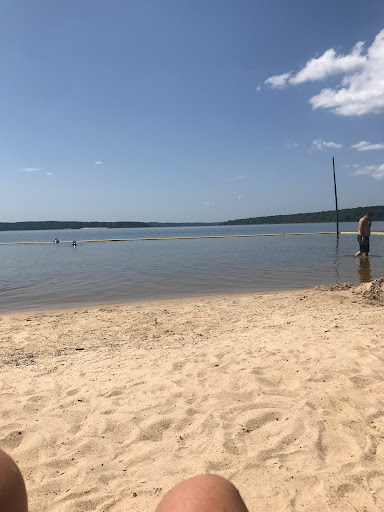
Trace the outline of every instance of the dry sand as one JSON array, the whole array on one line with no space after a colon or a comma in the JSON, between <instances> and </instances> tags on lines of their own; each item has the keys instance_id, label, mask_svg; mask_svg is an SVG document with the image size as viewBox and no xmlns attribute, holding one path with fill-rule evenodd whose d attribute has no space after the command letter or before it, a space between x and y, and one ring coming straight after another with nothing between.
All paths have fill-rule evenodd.
<instances>
[{"instance_id":1,"label":"dry sand","mask_svg":"<svg viewBox=\"0 0 384 512\"><path fill-rule=\"evenodd\" d=\"M0 445L18 461L25 478L32 512L123 511L153 511L161 496L179 480L203 472L214 472L231 479L240 490L250 511L372 512L384 510L384 285L381 279L368 287L322 287L312 290L171 300L56 311L11 314L0 316L0 402Z\"/></svg>"}]
</instances>

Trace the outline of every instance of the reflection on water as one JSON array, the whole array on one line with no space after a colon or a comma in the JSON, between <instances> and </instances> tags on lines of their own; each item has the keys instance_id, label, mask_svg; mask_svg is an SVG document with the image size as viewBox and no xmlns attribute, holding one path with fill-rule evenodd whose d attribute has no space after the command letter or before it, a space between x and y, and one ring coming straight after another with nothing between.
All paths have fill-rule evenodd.
<instances>
[{"instance_id":1,"label":"reflection on water","mask_svg":"<svg viewBox=\"0 0 384 512\"><path fill-rule=\"evenodd\" d=\"M339 244L339 235L338 233L336 239L335 258L334 262L335 264L335 278L336 284L340 285L340 263Z\"/></svg>"},{"instance_id":2,"label":"reflection on water","mask_svg":"<svg viewBox=\"0 0 384 512\"><path fill-rule=\"evenodd\" d=\"M359 259L358 272L359 282L362 283L370 282L372 280L371 275L370 257L360 257Z\"/></svg>"}]
</instances>

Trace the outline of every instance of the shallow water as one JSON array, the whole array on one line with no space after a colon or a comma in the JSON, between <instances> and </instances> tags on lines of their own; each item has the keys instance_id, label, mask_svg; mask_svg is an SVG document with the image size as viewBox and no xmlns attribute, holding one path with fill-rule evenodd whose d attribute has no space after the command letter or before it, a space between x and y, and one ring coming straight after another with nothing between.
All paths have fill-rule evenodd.
<instances>
[{"instance_id":1,"label":"shallow water","mask_svg":"<svg viewBox=\"0 0 384 512\"><path fill-rule=\"evenodd\" d=\"M81 243L80 240L132 238L214 236L253 234L335 231L335 224L316 224L188 227L178 228L144 228L0 232L0 242L32 241L51 242L55 237L63 241L78 240L78 245L74 249L69 243L26 245L0 245L2 267L0 277L0 312L64 307L178 297L313 287L319 284L341 284L345 282L366 282L384 275L384 236L373 235L371 239L371 256L367 262L352 257L358 249L356 235L340 235L338 241L335 234L321 235L238 238ZM340 223L340 231L356 231L357 223ZM373 231L384 231L384 222L375 222Z\"/></svg>"}]
</instances>

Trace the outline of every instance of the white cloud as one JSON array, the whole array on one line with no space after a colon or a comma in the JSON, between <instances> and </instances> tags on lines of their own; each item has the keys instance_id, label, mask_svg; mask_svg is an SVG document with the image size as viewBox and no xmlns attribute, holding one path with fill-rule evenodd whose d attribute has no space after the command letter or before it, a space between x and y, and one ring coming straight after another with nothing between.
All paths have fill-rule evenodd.
<instances>
[{"instance_id":1,"label":"white cloud","mask_svg":"<svg viewBox=\"0 0 384 512\"><path fill-rule=\"evenodd\" d=\"M258 91L262 90L261 89L261 86L257 86L256 89Z\"/></svg>"},{"instance_id":2,"label":"white cloud","mask_svg":"<svg viewBox=\"0 0 384 512\"><path fill-rule=\"evenodd\" d=\"M384 30L380 30L372 44L363 55L364 43L359 41L347 55L337 55L334 49L327 50L320 57L309 60L303 68L295 74L291 72L268 78L265 82L273 87L282 89L289 84L297 85L305 82L323 80L329 76L342 75L340 83L335 89L326 88L308 100L314 109L322 108L331 110L335 114L346 116L358 116L370 113L378 113L384 110Z\"/></svg>"},{"instance_id":3,"label":"white cloud","mask_svg":"<svg viewBox=\"0 0 384 512\"><path fill-rule=\"evenodd\" d=\"M351 148L355 149L358 151L380 150L384 150L384 143L373 144L369 142L365 141L362 141L358 143L351 146Z\"/></svg>"},{"instance_id":4,"label":"white cloud","mask_svg":"<svg viewBox=\"0 0 384 512\"><path fill-rule=\"evenodd\" d=\"M237 198L239 200L241 200L246 196L242 195L238 195Z\"/></svg>"},{"instance_id":5,"label":"white cloud","mask_svg":"<svg viewBox=\"0 0 384 512\"><path fill-rule=\"evenodd\" d=\"M48 176L53 176L53 173L48 171L49 172L44 173Z\"/></svg>"},{"instance_id":6,"label":"white cloud","mask_svg":"<svg viewBox=\"0 0 384 512\"><path fill-rule=\"evenodd\" d=\"M271 85L273 88L278 89L282 89L286 87L287 85L288 80L291 76L291 72L290 72L279 75L276 75L268 78L264 83L267 85Z\"/></svg>"},{"instance_id":7,"label":"white cloud","mask_svg":"<svg viewBox=\"0 0 384 512\"><path fill-rule=\"evenodd\" d=\"M303 69L290 79L290 83L294 85L303 83L309 81L313 81L322 80L328 76L353 72L363 68L366 62L366 57L361 55L364 43L359 41L354 47L349 55L343 56L344 55L338 56L333 48L327 50L320 58L314 58L307 62L307 63Z\"/></svg>"},{"instance_id":8,"label":"white cloud","mask_svg":"<svg viewBox=\"0 0 384 512\"><path fill-rule=\"evenodd\" d=\"M204 206L208 207L212 207L216 204L214 202L208 201L204 201L203 204Z\"/></svg>"},{"instance_id":9,"label":"white cloud","mask_svg":"<svg viewBox=\"0 0 384 512\"><path fill-rule=\"evenodd\" d=\"M291 141L286 144L287 149L293 150L298 148L299 146L299 144L295 142L293 142Z\"/></svg>"},{"instance_id":10,"label":"white cloud","mask_svg":"<svg viewBox=\"0 0 384 512\"><path fill-rule=\"evenodd\" d=\"M380 164L382 165L372 165L358 168L353 174L354 175L369 175L375 179L384 179L384 164Z\"/></svg>"},{"instance_id":11,"label":"white cloud","mask_svg":"<svg viewBox=\"0 0 384 512\"><path fill-rule=\"evenodd\" d=\"M331 141L327 142L320 139L314 139L312 143L312 148L322 151L323 151L328 148L339 149L343 147L342 144L339 144Z\"/></svg>"},{"instance_id":12,"label":"white cloud","mask_svg":"<svg viewBox=\"0 0 384 512\"><path fill-rule=\"evenodd\" d=\"M102 165L103 162L101 161L97 161L96 160L95 165Z\"/></svg>"}]
</instances>

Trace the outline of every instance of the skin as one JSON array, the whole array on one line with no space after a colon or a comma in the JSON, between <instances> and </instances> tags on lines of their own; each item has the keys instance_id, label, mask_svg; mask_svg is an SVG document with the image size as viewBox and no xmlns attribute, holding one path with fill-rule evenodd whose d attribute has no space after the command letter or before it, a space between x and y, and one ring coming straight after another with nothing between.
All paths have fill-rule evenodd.
<instances>
[{"instance_id":1,"label":"skin","mask_svg":"<svg viewBox=\"0 0 384 512\"><path fill-rule=\"evenodd\" d=\"M233 484L221 476L210 474L196 476L181 482L171 489L163 498L157 507L155 512L248 512L239 492ZM11 457L0 449L0 512L28 512L27 495L23 478L18 467Z\"/></svg>"},{"instance_id":2,"label":"skin","mask_svg":"<svg viewBox=\"0 0 384 512\"><path fill-rule=\"evenodd\" d=\"M26 490L23 478L18 467L11 457L1 450L0 451L0 508L1 512L26 512L28 511Z\"/></svg>"},{"instance_id":3,"label":"skin","mask_svg":"<svg viewBox=\"0 0 384 512\"><path fill-rule=\"evenodd\" d=\"M238 491L234 485L224 478L217 475L207 474L195 476L178 484L165 495L156 509L156 512L248 512L248 511Z\"/></svg>"},{"instance_id":4,"label":"skin","mask_svg":"<svg viewBox=\"0 0 384 512\"><path fill-rule=\"evenodd\" d=\"M373 217L372 215L368 215L366 214L359 220L358 229L358 235L362 236L363 238L367 237L368 239L370 236L370 232L371 224ZM368 254L367 253L363 253L359 251L355 254L356 258L358 256L368 256Z\"/></svg>"}]
</instances>

